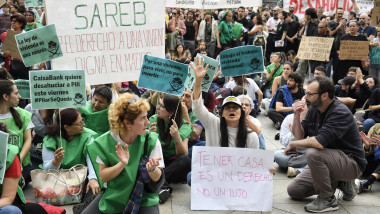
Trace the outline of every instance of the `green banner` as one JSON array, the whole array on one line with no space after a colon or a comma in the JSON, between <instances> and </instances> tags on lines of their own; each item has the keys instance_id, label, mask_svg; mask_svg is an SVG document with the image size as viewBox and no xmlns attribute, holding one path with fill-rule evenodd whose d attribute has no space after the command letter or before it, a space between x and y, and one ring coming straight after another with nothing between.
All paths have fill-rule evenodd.
<instances>
[{"instance_id":1,"label":"green banner","mask_svg":"<svg viewBox=\"0 0 380 214\"><path fill-rule=\"evenodd\" d=\"M6 170L6 161L7 157L8 143L8 138L9 134L4 132L0 131L0 184L3 184L4 175Z\"/></svg>"},{"instance_id":2,"label":"green banner","mask_svg":"<svg viewBox=\"0 0 380 214\"><path fill-rule=\"evenodd\" d=\"M25 66L29 66L63 56L59 41L57 36L55 24L29 31L25 33L19 34L15 36L17 44L19 51Z\"/></svg>"},{"instance_id":3,"label":"green banner","mask_svg":"<svg viewBox=\"0 0 380 214\"><path fill-rule=\"evenodd\" d=\"M29 80L15 80L14 83L17 87L18 91L20 95L23 99L30 99L30 91Z\"/></svg>"},{"instance_id":4,"label":"green banner","mask_svg":"<svg viewBox=\"0 0 380 214\"><path fill-rule=\"evenodd\" d=\"M25 0L25 6L26 8L31 7L44 7L44 1L42 0Z\"/></svg>"},{"instance_id":5,"label":"green banner","mask_svg":"<svg viewBox=\"0 0 380 214\"><path fill-rule=\"evenodd\" d=\"M63 108L74 107L74 108L86 106L86 100L85 77L84 70L46 70L42 71L32 71L29 73L30 77L30 82L32 109L50 109Z\"/></svg>"}]
</instances>

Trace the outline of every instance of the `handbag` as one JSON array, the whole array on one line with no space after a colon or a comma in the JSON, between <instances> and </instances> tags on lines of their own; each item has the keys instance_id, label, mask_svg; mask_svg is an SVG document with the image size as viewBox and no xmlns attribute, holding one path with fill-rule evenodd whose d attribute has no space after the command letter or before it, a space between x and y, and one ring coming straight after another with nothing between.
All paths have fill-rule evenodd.
<instances>
[{"instance_id":1,"label":"handbag","mask_svg":"<svg viewBox=\"0 0 380 214\"><path fill-rule=\"evenodd\" d=\"M29 73L30 67L26 67L22 61L15 59L11 61L10 66L10 72L12 76L15 80L20 79L29 80Z\"/></svg>"},{"instance_id":2,"label":"handbag","mask_svg":"<svg viewBox=\"0 0 380 214\"><path fill-rule=\"evenodd\" d=\"M31 171L31 178L35 196L38 202L42 202L53 205L66 205L71 204L80 203L83 195L86 177L87 177L87 167L81 164L77 164L69 169L51 170L45 170L37 169Z\"/></svg>"},{"instance_id":3,"label":"handbag","mask_svg":"<svg viewBox=\"0 0 380 214\"><path fill-rule=\"evenodd\" d=\"M262 83L262 85L260 89L264 94L264 91L268 88L270 88L270 82L272 81L267 81L264 83ZM278 67L277 67L276 71L275 69L273 76L272 74L272 79L275 73L276 75L276 73L279 69L281 66L280 66Z\"/></svg>"}]
</instances>

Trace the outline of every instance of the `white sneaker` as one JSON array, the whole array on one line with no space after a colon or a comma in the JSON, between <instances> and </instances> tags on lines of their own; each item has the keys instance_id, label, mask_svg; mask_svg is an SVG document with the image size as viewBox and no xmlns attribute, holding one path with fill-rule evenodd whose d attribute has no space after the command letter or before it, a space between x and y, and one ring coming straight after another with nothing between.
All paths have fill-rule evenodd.
<instances>
[{"instance_id":1,"label":"white sneaker","mask_svg":"<svg viewBox=\"0 0 380 214\"><path fill-rule=\"evenodd\" d=\"M287 175L289 178L296 177L299 173L300 175L301 171L297 169L292 167L288 167L287 174Z\"/></svg>"}]
</instances>

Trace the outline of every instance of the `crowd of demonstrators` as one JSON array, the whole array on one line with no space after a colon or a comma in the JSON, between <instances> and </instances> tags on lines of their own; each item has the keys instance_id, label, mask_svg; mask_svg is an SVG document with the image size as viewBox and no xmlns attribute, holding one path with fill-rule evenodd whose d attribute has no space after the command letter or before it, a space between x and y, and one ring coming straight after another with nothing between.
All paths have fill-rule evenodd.
<instances>
[{"instance_id":1,"label":"crowd of demonstrators","mask_svg":"<svg viewBox=\"0 0 380 214\"><path fill-rule=\"evenodd\" d=\"M316 212L334 210L338 208L334 193L337 186L344 192L343 200L351 200L355 197L354 180L361 175L366 179L355 181L361 193L367 191L380 176L378 168L379 157L380 91L378 87L379 71L380 30L368 25L369 16L365 13L357 14L350 13L351 18L347 21L343 16L343 8L337 8L334 17L326 17L322 9L307 8L303 23L294 13L295 5L290 5L289 12L277 7L244 8L216 10L195 10L176 8L166 10L166 58L191 65L195 72L195 81L193 90L186 90L181 97L138 88L135 81L93 86L85 107L64 109L32 110L30 105L22 109L17 88L10 79L20 79L17 72L12 72L11 63L15 61L9 52L2 53L5 64L0 70L0 122L6 124L10 137L9 158L6 169L13 172L6 175L6 194L1 195L0 213L5 209L24 210L21 187L30 181L30 171L42 163L43 170L56 169L67 169L77 164L88 166L89 171L86 181L86 189L82 203L73 208L75 213L118 213L122 212L159 213L158 203L165 203L174 190L169 184L189 181L193 146L208 146L265 149L265 142L260 121L254 117L264 109L276 128L281 130L278 136L284 148L275 153L275 162L282 168L287 168L289 177L297 176L288 187L288 195L293 198L302 198L318 194L318 198L304 208ZM244 45L262 46L266 68L263 73L226 78L219 67L212 80L209 92L201 92L201 83L207 69L196 55L201 54L217 59L221 51ZM19 33L41 27L40 21L44 14L42 8L32 8L16 11L20 4L4 4L0 20L9 20L0 25L2 43L9 27ZM329 61L322 62L298 59L297 54L302 36L334 37ZM368 73L363 68L361 60L345 60L339 56L340 44L342 40L355 41L368 41L370 64ZM303 86L304 79L312 80L307 86ZM365 111L359 115L357 109Z\"/></svg>"}]
</instances>

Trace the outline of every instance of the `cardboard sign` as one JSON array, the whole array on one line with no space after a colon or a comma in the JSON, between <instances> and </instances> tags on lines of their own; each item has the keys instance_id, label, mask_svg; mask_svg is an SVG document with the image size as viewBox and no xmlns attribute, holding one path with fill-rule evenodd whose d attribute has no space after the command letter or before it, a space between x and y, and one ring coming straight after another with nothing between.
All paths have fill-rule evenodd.
<instances>
[{"instance_id":1,"label":"cardboard sign","mask_svg":"<svg viewBox=\"0 0 380 214\"><path fill-rule=\"evenodd\" d=\"M329 0L324 1L316 0L284 0L283 5L284 5L284 9L285 11L289 11L289 5L293 4L295 7L294 14L298 16L298 18L302 21L304 20L304 16L306 9L311 8L315 8L317 11L319 7L323 7L325 12L323 14L327 16L330 16L335 14L337 8L341 7L342 9L343 7L344 14L344 18L348 17L349 12L353 10L353 5L352 1L348 0L334 0L328 1ZM374 0L356 0L357 3L361 13L367 13L373 8Z\"/></svg>"},{"instance_id":2,"label":"cardboard sign","mask_svg":"<svg viewBox=\"0 0 380 214\"><path fill-rule=\"evenodd\" d=\"M42 0L25 0L25 6L26 8L31 7L44 7L44 1Z\"/></svg>"},{"instance_id":3,"label":"cardboard sign","mask_svg":"<svg viewBox=\"0 0 380 214\"><path fill-rule=\"evenodd\" d=\"M6 163L8 147L8 138L9 134L4 132L0 131L0 184L3 184L4 176L6 169Z\"/></svg>"},{"instance_id":4,"label":"cardboard sign","mask_svg":"<svg viewBox=\"0 0 380 214\"><path fill-rule=\"evenodd\" d=\"M257 7L262 6L262 0L254 0L256 1L248 0L166 0L166 7L181 8L205 9L209 9L230 8L237 8L243 5L246 7Z\"/></svg>"},{"instance_id":5,"label":"cardboard sign","mask_svg":"<svg viewBox=\"0 0 380 214\"><path fill-rule=\"evenodd\" d=\"M380 27L380 0L375 0L374 7L372 12L371 21L371 25L374 26Z\"/></svg>"},{"instance_id":6,"label":"cardboard sign","mask_svg":"<svg viewBox=\"0 0 380 214\"><path fill-rule=\"evenodd\" d=\"M30 99L30 91L29 80L15 80L14 83L17 87L19 93L21 97L21 98L26 99Z\"/></svg>"},{"instance_id":7,"label":"cardboard sign","mask_svg":"<svg viewBox=\"0 0 380 214\"><path fill-rule=\"evenodd\" d=\"M63 108L74 107L74 108L86 106L86 100L85 77L84 70L46 70L42 71L30 71L29 75L30 77L30 82L32 109L50 109Z\"/></svg>"},{"instance_id":8,"label":"cardboard sign","mask_svg":"<svg viewBox=\"0 0 380 214\"><path fill-rule=\"evenodd\" d=\"M6 4L6 0L0 0L0 7L1 7L5 6L3 5Z\"/></svg>"},{"instance_id":9,"label":"cardboard sign","mask_svg":"<svg viewBox=\"0 0 380 214\"><path fill-rule=\"evenodd\" d=\"M15 37L17 33L17 32L14 31L10 29L9 31L8 29L6 36L4 40L4 42L1 48L1 52L3 52L10 51L11 55L13 58L22 59L22 58L19 51L17 47L17 45Z\"/></svg>"},{"instance_id":10,"label":"cardboard sign","mask_svg":"<svg viewBox=\"0 0 380 214\"><path fill-rule=\"evenodd\" d=\"M54 24L45 27L39 28L29 31L26 33L16 35L16 42L25 66L29 66L56 58L63 56L62 52L56 32L55 26Z\"/></svg>"},{"instance_id":11,"label":"cardboard sign","mask_svg":"<svg viewBox=\"0 0 380 214\"><path fill-rule=\"evenodd\" d=\"M205 67L207 63L209 66L207 72L202 81L202 91L207 92L208 92L209 89L212 82L213 77L217 70L219 63L219 62L209 57L199 54L197 54L197 57L200 57L204 59L203 64L204 68ZM185 82L185 88L189 90L191 90L192 89L195 82L195 76L194 71L189 65L189 72ZM194 67L195 65L195 63L191 63L193 64Z\"/></svg>"},{"instance_id":12,"label":"cardboard sign","mask_svg":"<svg viewBox=\"0 0 380 214\"><path fill-rule=\"evenodd\" d=\"M186 80L188 73L188 65L173 61L169 60L146 55L144 58L138 84L139 87L145 88L166 93L179 96L183 94L185 88L184 84Z\"/></svg>"},{"instance_id":13,"label":"cardboard sign","mask_svg":"<svg viewBox=\"0 0 380 214\"><path fill-rule=\"evenodd\" d=\"M272 210L273 188L273 176L268 170L273 167L274 151L240 148L214 147L197 147L193 147L191 181L191 210L229 210L262 211L269 212Z\"/></svg>"},{"instance_id":14,"label":"cardboard sign","mask_svg":"<svg viewBox=\"0 0 380 214\"><path fill-rule=\"evenodd\" d=\"M85 70L87 83L91 85L137 80L139 77L142 63L145 55L151 55L164 58L165 54L165 8L165 1L161 0L136 0L132 1L110 0L66 0L62 1L52 0L46 0L45 5L48 11L47 18L47 23L56 25L57 32L63 54L63 57L52 60L52 68L55 70L68 70L72 69Z\"/></svg>"},{"instance_id":15,"label":"cardboard sign","mask_svg":"<svg viewBox=\"0 0 380 214\"><path fill-rule=\"evenodd\" d=\"M264 64L262 48L261 46L242 46L226 50L220 53L220 61L221 71L223 75L232 77L235 76L239 76L253 73L257 73L264 72Z\"/></svg>"},{"instance_id":16,"label":"cardboard sign","mask_svg":"<svg viewBox=\"0 0 380 214\"><path fill-rule=\"evenodd\" d=\"M340 41L340 51L339 56L341 60L364 60L368 59L369 49L369 42L367 41Z\"/></svg>"},{"instance_id":17,"label":"cardboard sign","mask_svg":"<svg viewBox=\"0 0 380 214\"><path fill-rule=\"evenodd\" d=\"M330 54L334 40L334 38L318 37L309 37L303 36L301 40L301 41L297 56L300 59L312 60L317 61L329 61L330 59Z\"/></svg>"}]
</instances>

